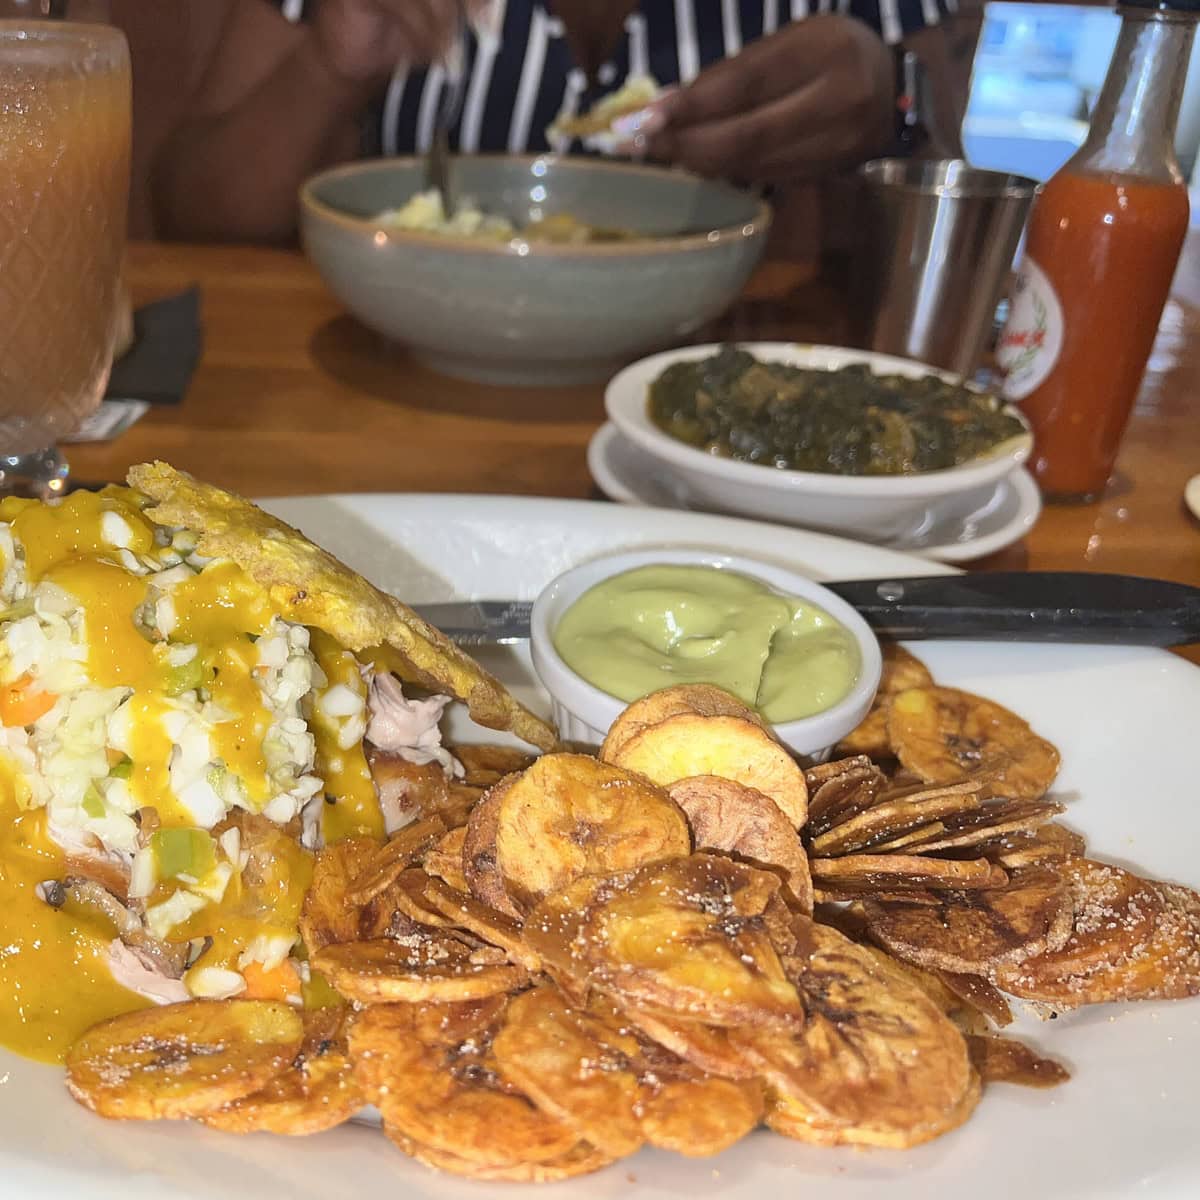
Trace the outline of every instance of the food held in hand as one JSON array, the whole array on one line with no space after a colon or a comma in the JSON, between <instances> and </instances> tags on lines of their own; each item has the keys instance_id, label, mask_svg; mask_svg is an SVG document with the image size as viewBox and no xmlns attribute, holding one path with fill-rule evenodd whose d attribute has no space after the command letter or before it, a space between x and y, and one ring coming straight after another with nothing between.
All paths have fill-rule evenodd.
<instances>
[{"instance_id":1,"label":"food held in hand","mask_svg":"<svg viewBox=\"0 0 1200 1200\"><path fill-rule=\"evenodd\" d=\"M621 700L632 701L675 683L711 683L732 693L774 724L797 720L833 707L853 689L861 668L859 648L852 633L816 604L780 593L758 580L733 571L705 566L662 564L633 568L594 585L567 610L553 633L554 645L564 662L587 681Z\"/></svg>"},{"instance_id":2,"label":"food held in hand","mask_svg":"<svg viewBox=\"0 0 1200 1200\"><path fill-rule=\"evenodd\" d=\"M736 347L727 347L705 359L673 363L650 385L647 411L652 422L670 436L711 454L782 469L845 475L903 475L945 469L1000 452L1005 443L1026 433L1023 424L996 397L931 376L876 375L867 365L853 365L830 371L762 361Z\"/></svg>"},{"instance_id":3,"label":"food held in hand","mask_svg":"<svg viewBox=\"0 0 1200 1200\"><path fill-rule=\"evenodd\" d=\"M661 88L654 78L643 75L633 75L628 78L619 90L602 98L587 112L572 116L560 116L546 131L547 137L552 143L556 138L581 139L586 143L597 136L617 135L616 122L640 111L661 95Z\"/></svg>"}]
</instances>

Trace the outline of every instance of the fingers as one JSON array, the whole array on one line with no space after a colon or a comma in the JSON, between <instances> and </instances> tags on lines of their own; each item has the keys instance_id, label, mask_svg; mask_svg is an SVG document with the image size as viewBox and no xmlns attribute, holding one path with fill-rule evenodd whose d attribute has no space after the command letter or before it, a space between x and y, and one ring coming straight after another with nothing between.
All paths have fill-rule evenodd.
<instances>
[{"instance_id":1,"label":"fingers","mask_svg":"<svg viewBox=\"0 0 1200 1200\"><path fill-rule=\"evenodd\" d=\"M441 57L453 41L457 30L457 7L453 0L370 0L379 15L387 19L403 43L408 56L419 62L431 62Z\"/></svg>"}]
</instances>

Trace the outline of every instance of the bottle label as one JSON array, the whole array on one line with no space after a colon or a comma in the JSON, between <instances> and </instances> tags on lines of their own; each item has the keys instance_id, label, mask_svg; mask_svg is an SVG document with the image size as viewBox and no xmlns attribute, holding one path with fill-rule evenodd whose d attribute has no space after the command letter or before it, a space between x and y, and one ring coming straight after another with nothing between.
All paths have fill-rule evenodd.
<instances>
[{"instance_id":1,"label":"bottle label","mask_svg":"<svg viewBox=\"0 0 1200 1200\"><path fill-rule=\"evenodd\" d=\"M1026 254L1016 276L1010 300L1010 311L997 351L998 365L1007 373L1002 395L1009 401L1019 401L1030 395L1047 377L1057 363L1062 347L1064 328L1062 307L1050 280L1032 257Z\"/></svg>"}]
</instances>

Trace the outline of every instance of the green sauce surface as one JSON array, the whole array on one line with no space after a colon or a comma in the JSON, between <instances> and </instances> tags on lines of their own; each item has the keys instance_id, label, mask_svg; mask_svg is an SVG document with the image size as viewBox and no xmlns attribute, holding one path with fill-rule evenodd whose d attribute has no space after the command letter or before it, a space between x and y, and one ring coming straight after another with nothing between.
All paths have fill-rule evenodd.
<instances>
[{"instance_id":1,"label":"green sauce surface","mask_svg":"<svg viewBox=\"0 0 1200 1200\"><path fill-rule=\"evenodd\" d=\"M661 564L639 567L614 576L590 588L564 614L553 634L554 646L566 664L594 686L628 703L659 689L681 683L710 683L728 690L775 724L803 718L830 708L851 692L862 666L855 636L823 609L807 601L778 593L762 582L733 571L705 566Z\"/></svg>"}]
</instances>

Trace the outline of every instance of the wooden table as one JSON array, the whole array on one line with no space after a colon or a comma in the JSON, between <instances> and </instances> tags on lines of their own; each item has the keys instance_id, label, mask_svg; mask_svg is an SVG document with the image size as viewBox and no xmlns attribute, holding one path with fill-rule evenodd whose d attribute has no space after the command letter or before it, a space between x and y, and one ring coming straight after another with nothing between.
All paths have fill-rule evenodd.
<instances>
[{"instance_id":1,"label":"wooden table","mask_svg":"<svg viewBox=\"0 0 1200 1200\"><path fill-rule=\"evenodd\" d=\"M75 475L86 480L120 479L130 464L156 456L250 496L343 491L435 491L595 497L585 460L586 443L603 417L601 388L511 389L482 387L433 375L344 315L299 253L258 249L139 245L131 250L130 275L136 301L144 302L198 282L203 292L205 354L186 400L177 408L157 408L115 442L71 447ZM1200 526L1183 507L1183 485L1200 470L1200 238L1189 241L1142 394L1122 449L1117 480L1102 501L1088 506L1049 507L1026 541L976 564L982 568L1121 571L1200 584ZM727 336L836 341L843 335L844 304L809 268L768 263L718 332ZM1187 654L1200 663L1200 648Z\"/></svg>"}]
</instances>

